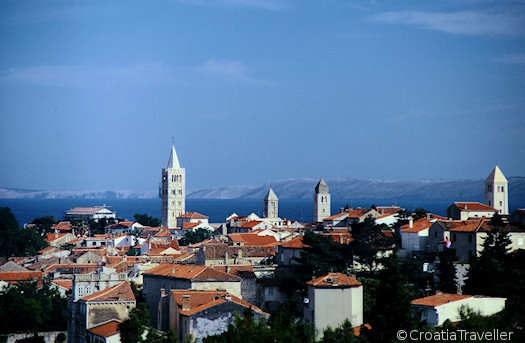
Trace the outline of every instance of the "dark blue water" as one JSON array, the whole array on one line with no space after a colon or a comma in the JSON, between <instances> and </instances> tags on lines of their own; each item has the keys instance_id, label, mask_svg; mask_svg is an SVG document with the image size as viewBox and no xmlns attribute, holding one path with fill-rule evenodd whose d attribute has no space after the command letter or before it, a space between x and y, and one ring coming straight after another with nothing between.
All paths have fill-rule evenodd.
<instances>
[{"instance_id":1,"label":"dark blue water","mask_svg":"<svg viewBox=\"0 0 525 343\"><path fill-rule=\"evenodd\" d=\"M67 199L0 199L0 207L6 206L10 208L20 224L29 223L35 218L48 215L53 216L57 219L62 219L66 210L78 206L94 206L106 204L111 209L116 212L118 217L124 219L132 219L134 214L143 212L160 219L160 199L105 199L89 200ZM212 199L187 199L186 204L186 210L199 212L209 216L212 223L224 222L227 217L234 212L240 215L247 215L253 212L262 216L263 200L230 199L226 200ZM404 200L362 200L342 201L332 200L332 213L336 212L348 203L353 207L368 207L373 204L386 206L395 205L411 210L417 207L422 207L436 214L445 215L449 202L416 202ZM306 222L312 222L313 205L311 200L298 200L280 199L279 204L279 217Z\"/></svg>"}]
</instances>

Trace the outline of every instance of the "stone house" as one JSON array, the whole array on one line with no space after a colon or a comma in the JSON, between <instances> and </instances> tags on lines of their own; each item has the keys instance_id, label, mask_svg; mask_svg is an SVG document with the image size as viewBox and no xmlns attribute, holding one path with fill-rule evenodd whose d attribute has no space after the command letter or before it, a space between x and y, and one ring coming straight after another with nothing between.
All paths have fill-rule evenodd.
<instances>
[{"instance_id":1,"label":"stone house","mask_svg":"<svg viewBox=\"0 0 525 343\"><path fill-rule=\"evenodd\" d=\"M505 308L505 304L506 298L501 298L442 293L422 298L416 299L411 302L413 310L419 315L422 321L433 327L440 326L448 319L452 322L456 322L460 320L459 312L462 307L467 307L479 313L484 316L488 316L499 312Z\"/></svg>"},{"instance_id":2,"label":"stone house","mask_svg":"<svg viewBox=\"0 0 525 343\"><path fill-rule=\"evenodd\" d=\"M300 264L296 261L301 255L301 253L306 246L303 242L303 236L298 236L289 241L285 242L281 242L281 244L277 246L277 252L275 260L279 266L290 266Z\"/></svg>"},{"instance_id":3,"label":"stone house","mask_svg":"<svg viewBox=\"0 0 525 343\"><path fill-rule=\"evenodd\" d=\"M461 261L468 261L471 255L476 254L478 257L481 252L483 243L488 232L494 229L488 220L484 219L479 220L455 221L437 221L429 228L429 250L432 252L439 252L444 250L446 240L450 241L450 248L455 249L457 259ZM525 230L521 228L511 225L506 225L500 229L509 233L511 242L510 251L518 249L525 249Z\"/></svg>"},{"instance_id":4,"label":"stone house","mask_svg":"<svg viewBox=\"0 0 525 343\"><path fill-rule=\"evenodd\" d=\"M220 290L224 290L238 297L241 297L241 278L206 266L198 265L162 264L151 269L143 274L143 293L150 312L152 326L161 330L166 328L167 323L157 322L157 318L158 306L162 288L167 290L174 289Z\"/></svg>"},{"instance_id":5,"label":"stone house","mask_svg":"<svg viewBox=\"0 0 525 343\"><path fill-rule=\"evenodd\" d=\"M401 243L402 247L406 252L410 254L416 252L420 252L425 251L427 247L428 241L429 230L435 220L436 219L421 218L414 222L411 217L408 224L401 226Z\"/></svg>"},{"instance_id":6,"label":"stone house","mask_svg":"<svg viewBox=\"0 0 525 343\"><path fill-rule=\"evenodd\" d=\"M112 320L122 321L128 318L130 311L137 305L129 282L123 281L114 286L102 290L81 298L74 302L72 298L68 299L69 322L68 323L68 343L87 343L88 330Z\"/></svg>"},{"instance_id":7,"label":"stone house","mask_svg":"<svg viewBox=\"0 0 525 343\"><path fill-rule=\"evenodd\" d=\"M214 243L200 246L195 256L198 265L199 264L210 266L219 265L228 265L239 264L244 265L249 264L253 265L262 263L267 260L272 259L276 252L276 247L272 245L266 246L230 246L224 243Z\"/></svg>"},{"instance_id":8,"label":"stone house","mask_svg":"<svg viewBox=\"0 0 525 343\"><path fill-rule=\"evenodd\" d=\"M261 318L268 319L270 315L257 307L225 291L181 290L174 290L168 291L162 290L162 295L159 304L159 322L166 322L168 325L167 329L173 330L184 343L190 336L197 342L201 342L203 338L212 335L219 334L227 330L228 326L233 320L236 313L241 315L247 310L251 310L256 321Z\"/></svg>"},{"instance_id":9,"label":"stone house","mask_svg":"<svg viewBox=\"0 0 525 343\"><path fill-rule=\"evenodd\" d=\"M304 319L315 327L317 339L321 338L325 329L329 327L336 328L346 320L350 321L353 327L360 327L363 323L363 286L355 277L346 275L341 273L329 273L326 275L312 280L308 282L307 298L305 298L303 311Z\"/></svg>"},{"instance_id":10,"label":"stone house","mask_svg":"<svg viewBox=\"0 0 525 343\"><path fill-rule=\"evenodd\" d=\"M492 207L478 202L455 202L447 208L447 215L450 219L457 220L464 220L482 218L491 218L497 210Z\"/></svg>"}]
</instances>

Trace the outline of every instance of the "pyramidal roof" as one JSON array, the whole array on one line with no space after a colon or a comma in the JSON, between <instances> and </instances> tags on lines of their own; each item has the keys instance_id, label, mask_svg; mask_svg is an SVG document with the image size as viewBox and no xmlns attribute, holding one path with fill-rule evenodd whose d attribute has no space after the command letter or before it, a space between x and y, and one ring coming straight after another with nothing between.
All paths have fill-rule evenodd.
<instances>
[{"instance_id":1,"label":"pyramidal roof","mask_svg":"<svg viewBox=\"0 0 525 343\"><path fill-rule=\"evenodd\" d=\"M264 199L265 200L278 200L278 198L272 188L270 188L267 193Z\"/></svg>"},{"instance_id":2,"label":"pyramidal roof","mask_svg":"<svg viewBox=\"0 0 525 343\"><path fill-rule=\"evenodd\" d=\"M502 172L498 166L496 165L495 167L489 175L486 180L486 181L501 182L507 182L507 180Z\"/></svg>"},{"instance_id":3,"label":"pyramidal roof","mask_svg":"<svg viewBox=\"0 0 525 343\"><path fill-rule=\"evenodd\" d=\"M328 193L329 190L327 185L324 180L324 179L321 178L317 185L316 184L315 191L317 193Z\"/></svg>"},{"instance_id":4,"label":"pyramidal roof","mask_svg":"<svg viewBox=\"0 0 525 343\"><path fill-rule=\"evenodd\" d=\"M168 163L167 168L180 168L180 166L178 158L174 145L172 145L171 151Z\"/></svg>"}]
</instances>

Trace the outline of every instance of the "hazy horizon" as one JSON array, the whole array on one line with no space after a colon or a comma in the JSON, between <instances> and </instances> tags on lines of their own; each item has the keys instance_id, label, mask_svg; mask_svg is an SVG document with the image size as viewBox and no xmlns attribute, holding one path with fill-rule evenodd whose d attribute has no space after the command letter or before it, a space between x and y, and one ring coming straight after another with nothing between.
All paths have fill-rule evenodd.
<instances>
[{"instance_id":1,"label":"hazy horizon","mask_svg":"<svg viewBox=\"0 0 525 343\"><path fill-rule=\"evenodd\" d=\"M484 179L497 163L507 177L525 175L525 2L482 0L424 2L413 0L396 1L202 0L179 0L148 2L131 0L126 2L82 1L25 2L8 0L0 3L0 38L3 44L0 54L0 187L48 190L110 190L155 191L168 160L172 136L182 165L186 170L188 191L235 185L257 186L271 181L293 178L365 178L395 180L434 179Z\"/></svg>"}]
</instances>

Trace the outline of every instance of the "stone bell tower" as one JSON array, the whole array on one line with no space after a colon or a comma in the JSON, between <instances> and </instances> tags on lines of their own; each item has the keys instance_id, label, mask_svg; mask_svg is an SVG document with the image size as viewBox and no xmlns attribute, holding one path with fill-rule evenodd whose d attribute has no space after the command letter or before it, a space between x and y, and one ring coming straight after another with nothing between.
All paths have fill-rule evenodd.
<instances>
[{"instance_id":1,"label":"stone bell tower","mask_svg":"<svg viewBox=\"0 0 525 343\"><path fill-rule=\"evenodd\" d=\"M318 183L315 188L314 199L314 204L313 222L315 223L324 221L323 219L331 215L330 195L329 190L327 185L322 178Z\"/></svg>"},{"instance_id":2,"label":"stone bell tower","mask_svg":"<svg viewBox=\"0 0 525 343\"><path fill-rule=\"evenodd\" d=\"M162 226L170 228L176 228L176 218L185 213L185 169L181 168L174 145L172 145L171 151L167 167L162 169L162 176L161 187L159 191L162 202Z\"/></svg>"},{"instance_id":3,"label":"stone bell tower","mask_svg":"<svg viewBox=\"0 0 525 343\"><path fill-rule=\"evenodd\" d=\"M506 178L498 166L495 167L485 181L485 203L490 206L496 209L500 215L508 215L508 182Z\"/></svg>"}]
</instances>

